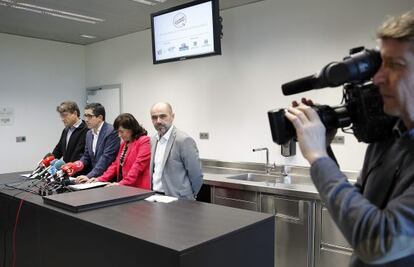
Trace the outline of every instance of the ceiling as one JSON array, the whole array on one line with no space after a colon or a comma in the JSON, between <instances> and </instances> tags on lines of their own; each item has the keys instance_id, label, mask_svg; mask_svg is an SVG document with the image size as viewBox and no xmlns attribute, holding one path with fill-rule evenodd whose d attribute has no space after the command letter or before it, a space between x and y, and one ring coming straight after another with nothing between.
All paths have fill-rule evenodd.
<instances>
[{"instance_id":1,"label":"ceiling","mask_svg":"<svg viewBox=\"0 0 414 267\"><path fill-rule=\"evenodd\" d=\"M0 0L0 32L17 35L77 44L85 45L150 28L150 14L154 12L192 1L190 0L23 0L19 1L13 0ZM220 0L220 10L222 10L263 0ZM95 38L80 37L84 35L94 36ZM143 1L148 4L141 3L136 1Z\"/></svg>"}]
</instances>

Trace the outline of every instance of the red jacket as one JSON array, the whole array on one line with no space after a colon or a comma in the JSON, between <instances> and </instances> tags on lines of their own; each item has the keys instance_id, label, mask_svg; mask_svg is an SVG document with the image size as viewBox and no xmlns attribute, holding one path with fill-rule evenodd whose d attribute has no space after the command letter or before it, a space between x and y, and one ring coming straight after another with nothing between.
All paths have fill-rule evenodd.
<instances>
[{"instance_id":1,"label":"red jacket","mask_svg":"<svg viewBox=\"0 0 414 267\"><path fill-rule=\"evenodd\" d=\"M145 189L150 189L150 163L151 155L150 138L147 136L142 136L129 144L125 157L124 162L122 169L123 179L117 182L122 185L137 187ZM119 171L120 167L119 163L122 152L126 142L122 142L119 149L118 154L115 160L102 175L97 179L100 181L105 182L113 180L115 178L119 177Z\"/></svg>"}]
</instances>

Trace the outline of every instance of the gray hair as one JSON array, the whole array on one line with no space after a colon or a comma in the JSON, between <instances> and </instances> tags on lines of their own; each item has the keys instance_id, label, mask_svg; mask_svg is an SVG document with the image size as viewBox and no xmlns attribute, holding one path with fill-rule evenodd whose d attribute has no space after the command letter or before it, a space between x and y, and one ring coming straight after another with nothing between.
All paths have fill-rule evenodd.
<instances>
[{"instance_id":1,"label":"gray hair","mask_svg":"<svg viewBox=\"0 0 414 267\"><path fill-rule=\"evenodd\" d=\"M414 10L410 11L398 16L394 16L388 17L384 23L378 28L377 33L377 37L381 39L394 39L400 41L408 42L412 43L414 48Z\"/></svg>"}]
</instances>

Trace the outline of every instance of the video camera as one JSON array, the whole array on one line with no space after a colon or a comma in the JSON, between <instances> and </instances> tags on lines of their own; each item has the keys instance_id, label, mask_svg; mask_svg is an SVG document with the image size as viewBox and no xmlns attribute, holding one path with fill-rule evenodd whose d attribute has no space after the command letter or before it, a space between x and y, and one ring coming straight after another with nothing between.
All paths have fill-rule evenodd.
<instances>
[{"instance_id":1,"label":"video camera","mask_svg":"<svg viewBox=\"0 0 414 267\"><path fill-rule=\"evenodd\" d=\"M318 75L313 75L289 82L282 85L282 90L284 95L290 95L310 90L343 85L343 96L342 105L332 107L327 105L315 105L311 107L316 111L327 130L341 128L346 133L353 133L359 142L371 143L379 141L392 134L391 130L396 121L396 118L385 114L383 111L383 102L381 96L377 87L372 83L371 79L380 67L382 62L380 54L377 50L369 50L362 47L358 47L350 50L350 56L345 57L342 62L334 62L325 66ZM278 144L284 144L297 136L294 128L290 121L285 118L285 109L276 109L268 111L268 115L273 141Z\"/></svg>"}]
</instances>

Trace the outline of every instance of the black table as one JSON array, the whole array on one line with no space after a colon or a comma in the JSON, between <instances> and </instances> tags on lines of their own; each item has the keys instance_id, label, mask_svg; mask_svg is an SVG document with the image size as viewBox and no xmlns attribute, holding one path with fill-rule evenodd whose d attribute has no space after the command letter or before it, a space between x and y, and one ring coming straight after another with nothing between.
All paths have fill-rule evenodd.
<instances>
[{"instance_id":1,"label":"black table","mask_svg":"<svg viewBox=\"0 0 414 267\"><path fill-rule=\"evenodd\" d=\"M18 205L23 201L16 230L16 266L54 266L103 266L155 266L182 267L251 266L274 267L274 216L200 202L179 200L168 204L149 202L143 200L79 213L73 213L45 204L40 196L0 186L0 229L1 235L0 266L12 266L12 239ZM17 173L0 174L0 184L22 181Z\"/></svg>"}]
</instances>

